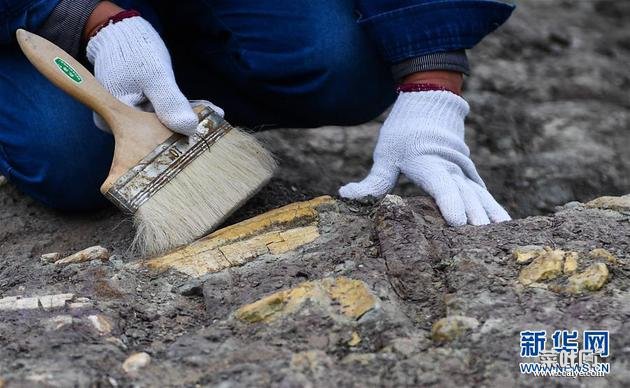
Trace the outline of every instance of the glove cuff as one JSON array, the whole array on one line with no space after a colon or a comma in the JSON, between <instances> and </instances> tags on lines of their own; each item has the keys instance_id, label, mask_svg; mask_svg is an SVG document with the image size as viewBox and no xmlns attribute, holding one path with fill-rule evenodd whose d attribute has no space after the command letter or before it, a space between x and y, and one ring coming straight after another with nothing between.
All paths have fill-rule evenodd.
<instances>
[{"instance_id":1,"label":"glove cuff","mask_svg":"<svg viewBox=\"0 0 630 388\"><path fill-rule=\"evenodd\" d=\"M118 42L122 48L126 45L121 42L128 42L129 40L136 41L137 37L134 36L153 29L150 23L140 16L136 15L135 16L121 19L118 22L108 21L107 24L100 28L97 34L92 37L88 42L86 49L87 57L91 64L95 64L96 59L101 51L105 50L109 47L115 46ZM129 46L129 51L133 48Z\"/></svg>"},{"instance_id":2,"label":"glove cuff","mask_svg":"<svg viewBox=\"0 0 630 388\"><path fill-rule=\"evenodd\" d=\"M93 38L101 30L108 25L117 23L123 20L142 15L137 11L132 9L130 10L124 10L110 17L102 23L93 28L87 35L87 40Z\"/></svg>"},{"instance_id":3,"label":"glove cuff","mask_svg":"<svg viewBox=\"0 0 630 388\"><path fill-rule=\"evenodd\" d=\"M408 92L434 91L448 91L455 94L459 96L460 94L455 91L443 86L431 83L417 83L413 82L411 83L404 83L399 85L396 89L397 93Z\"/></svg>"},{"instance_id":4,"label":"glove cuff","mask_svg":"<svg viewBox=\"0 0 630 388\"><path fill-rule=\"evenodd\" d=\"M391 112L390 117L409 123L417 122L419 120L425 121L429 128L448 128L456 131L463 139L464 120L469 111L469 104L461 97L448 91L420 91L418 92L401 92Z\"/></svg>"}]
</instances>

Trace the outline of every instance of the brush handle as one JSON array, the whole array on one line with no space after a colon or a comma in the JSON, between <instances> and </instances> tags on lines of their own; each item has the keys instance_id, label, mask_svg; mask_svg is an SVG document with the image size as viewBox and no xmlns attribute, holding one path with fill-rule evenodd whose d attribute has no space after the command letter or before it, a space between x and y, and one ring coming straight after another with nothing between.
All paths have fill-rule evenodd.
<instances>
[{"instance_id":1,"label":"brush handle","mask_svg":"<svg viewBox=\"0 0 630 388\"><path fill-rule=\"evenodd\" d=\"M101 192L105 193L119 177L129 170L158 146L174 134L160 122L154 113L140 111L126 105L118 100L106 90L102 86L87 69L66 52L47 40L35 34L21 29L16 31L17 40L22 50L31 63L48 79L54 84L102 116L109 126L115 138L116 143L112 165L108 176L101 188Z\"/></svg>"},{"instance_id":2,"label":"brush handle","mask_svg":"<svg viewBox=\"0 0 630 388\"><path fill-rule=\"evenodd\" d=\"M29 60L37 69L41 73L54 84L99 114L106 120L117 114L124 114L133 109L119 101L106 90L102 86L85 67L62 49L42 37L19 28L16 33L18 43L23 52Z\"/></svg>"}]
</instances>

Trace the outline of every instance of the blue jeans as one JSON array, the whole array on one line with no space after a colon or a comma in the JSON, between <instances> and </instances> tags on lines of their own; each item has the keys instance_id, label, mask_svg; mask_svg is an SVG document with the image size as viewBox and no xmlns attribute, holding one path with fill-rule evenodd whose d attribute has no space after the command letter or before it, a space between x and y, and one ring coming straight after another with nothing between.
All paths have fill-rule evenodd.
<instances>
[{"instance_id":1,"label":"blue jeans","mask_svg":"<svg viewBox=\"0 0 630 388\"><path fill-rule=\"evenodd\" d=\"M392 61L433 51L467 48L480 40L508 11L493 2L475 1L467 3L455 15L451 3L464 4L457 0L443 2L437 7L427 0L280 0L272 2L248 0L179 1L177 12L171 12L172 2L164 0L116 0L121 6L137 8L160 31L170 49L179 86L190 99L208 99L225 109L227 119L234 124L258 128L272 126L311 127L330 124L349 125L364 122L380 114L395 99L394 86L389 67ZM39 74L14 45L0 45L0 171L25 193L53 208L78 211L96 209L107 204L98 189L109 168L113 150L113 138L94 127L90 111L57 89ZM444 33L461 33L461 40L444 38ZM393 39L394 44L383 43L380 35ZM358 24L357 6L365 10ZM421 24L417 19L424 14L426 19ZM424 24L432 30L418 30ZM408 13L413 20L403 19Z\"/></svg>"}]
</instances>

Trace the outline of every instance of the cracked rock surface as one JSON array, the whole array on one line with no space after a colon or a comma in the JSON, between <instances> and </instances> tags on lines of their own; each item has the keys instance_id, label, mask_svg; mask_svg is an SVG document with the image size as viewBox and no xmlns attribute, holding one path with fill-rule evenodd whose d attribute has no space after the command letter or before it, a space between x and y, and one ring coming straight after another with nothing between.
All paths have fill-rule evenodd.
<instances>
[{"instance_id":1,"label":"cracked rock surface","mask_svg":"<svg viewBox=\"0 0 630 388\"><path fill-rule=\"evenodd\" d=\"M604 379L588 381L589 385L626 386L630 381L628 367L630 301L630 213L574 203L549 216L539 216L483 227L446 228L432 200L426 197L403 198L392 195L373 203L343 202L326 197L288 206L220 231L183 250L195 256L184 268L174 252L162 257L118 263L111 260L59 266L34 259L21 264L30 274L0 298L0 333L4 351L0 356L0 376L8 384L44 383L55 386L99 384L175 385L296 386L387 386L422 385L547 386L546 380L518 375L519 331L534 329L605 329L611 332L611 374ZM318 235L282 251L258 250L262 235L288 235L304 229L305 222L316 230ZM227 250L218 258L213 249L236 245L247 250ZM587 381L569 379L564 385L579 386ZM525 251L533 256L529 262L518 261ZM228 263L214 267L216 261Z\"/></svg>"},{"instance_id":2,"label":"cracked rock surface","mask_svg":"<svg viewBox=\"0 0 630 388\"><path fill-rule=\"evenodd\" d=\"M225 224L230 225L186 248L158 258L139 259L127 250L133 236L130 222L112 208L91 214L67 215L48 210L20 194L11 183L0 180L0 386L267 386L443 386L563 386L624 387L630 385L630 199L630 141L629 64L628 2L607 0L591 1L523 0L510 22L470 53L473 70L465 95L472 107L466 130L473 156L492 193L518 218L505 224L447 228L431 200L402 178L395 195L377 201L345 202L330 197L342 183L361 178L370 167L371 152L379 126L378 120L352 128L282 129L258 134L280 158L281 170L274 180ZM556 380L521 376L519 372L519 331L533 329L610 329L611 371L609 377ZM97 245L103 254L71 255ZM54 262L78 256L63 265Z\"/></svg>"}]
</instances>

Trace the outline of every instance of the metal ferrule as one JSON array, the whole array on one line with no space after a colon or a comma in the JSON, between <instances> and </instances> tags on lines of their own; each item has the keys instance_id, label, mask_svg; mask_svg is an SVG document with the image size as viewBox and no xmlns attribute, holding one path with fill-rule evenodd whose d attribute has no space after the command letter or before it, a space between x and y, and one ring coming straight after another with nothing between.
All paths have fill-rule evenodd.
<instances>
[{"instance_id":1,"label":"metal ferrule","mask_svg":"<svg viewBox=\"0 0 630 388\"><path fill-rule=\"evenodd\" d=\"M188 137L179 134L175 134L157 147L130 170L115 181L111 188L105 193L106 197L118 207L125 212L133 214L143 204L200 155L208 149L232 128L225 120L208 107L204 107L198 114L200 121L196 135Z\"/></svg>"}]
</instances>

